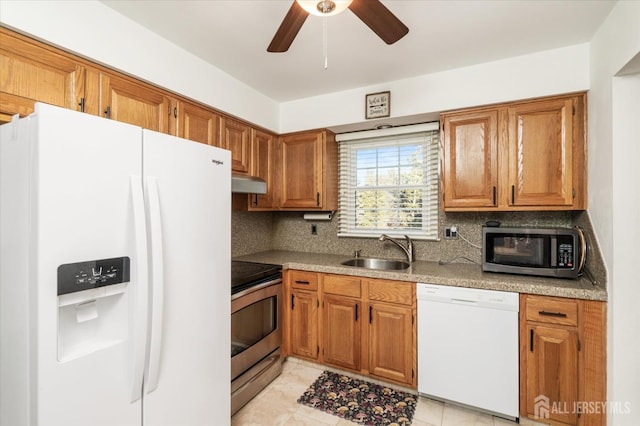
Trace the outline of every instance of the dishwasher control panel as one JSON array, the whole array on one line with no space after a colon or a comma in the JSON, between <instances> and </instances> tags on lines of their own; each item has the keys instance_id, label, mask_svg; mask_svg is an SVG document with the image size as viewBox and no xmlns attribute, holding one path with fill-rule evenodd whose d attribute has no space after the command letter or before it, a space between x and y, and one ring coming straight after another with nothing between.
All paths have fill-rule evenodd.
<instances>
[{"instance_id":1,"label":"dishwasher control panel","mask_svg":"<svg viewBox=\"0 0 640 426\"><path fill-rule=\"evenodd\" d=\"M478 306L491 307L497 309L515 311L519 311L519 297L518 293L481 289L423 283L417 283L417 299L436 301L447 303L451 303L464 304L472 306Z\"/></svg>"}]
</instances>

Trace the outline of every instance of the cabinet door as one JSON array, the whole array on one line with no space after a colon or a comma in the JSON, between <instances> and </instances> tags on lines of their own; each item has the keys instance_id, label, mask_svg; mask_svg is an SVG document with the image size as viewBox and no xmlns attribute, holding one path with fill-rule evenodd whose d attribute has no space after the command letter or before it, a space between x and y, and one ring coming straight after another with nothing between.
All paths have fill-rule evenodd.
<instances>
[{"instance_id":1,"label":"cabinet door","mask_svg":"<svg viewBox=\"0 0 640 426\"><path fill-rule=\"evenodd\" d=\"M276 166L275 162L277 157L276 148L276 140L274 135L254 129L252 132L251 142L252 146L251 161L252 166L251 175L262 178L267 183L267 193L262 195L254 194L249 194L249 210L269 210L277 207L277 201Z\"/></svg>"},{"instance_id":2,"label":"cabinet door","mask_svg":"<svg viewBox=\"0 0 640 426\"><path fill-rule=\"evenodd\" d=\"M11 117L16 114L24 116L33 112L34 102L41 102L80 111L84 92L85 68L71 59L41 47L23 37L15 36L5 29L0 29L0 122L10 121Z\"/></svg>"},{"instance_id":3,"label":"cabinet door","mask_svg":"<svg viewBox=\"0 0 640 426\"><path fill-rule=\"evenodd\" d=\"M405 383L412 384L414 375L413 368L413 347L412 328L413 316L411 308L381 303L371 303L369 309L369 369L371 374L383 378Z\"/></svg>"},{"instance_id":4,"label":"cabinet door","mask_svg":"<svg viewBox=\"0 0 640 426\"><path fill-rule=\"evenodd\" d=\"M443 148L444 152L443 165L443 178L444 208L487 207L493 207L497 205L498 175L498 113L495 109L490 111L476 112L461 115L445 116L443 121L444 129Z\"/></svg>"},{"instance_id":5,"label":"cabinet door","mask_svg":"<svg viewBox=\"0 0 640 426\"><path fill-rule=\"evenodd\" d=\"M548 408L549 419L569 424L576 424L577 420L574 404L578 399L578 332L574 330L558 327L539 325L529 325L527 329L529 340L529 347L526 355L527 371L526 406L527 412L531 415L542 417L546 414L538 411ZM542 403L545 408L540 408Z\"/></svg>"},{"instance_id":6,"label":"cabinet door","mask_svg":"<svg viewBox=\"0 0 640 426\"><path fill-rule=\"evenodd\" d=\"M318 356L318 302L317 292L292 289L292 293L290 303L290 341L291 353L316 360Z\"/></svg>"},{"instance_id":7,"label":"cabinet door","mask_svg":"<svg viewBox=\"0 0 640 426\"><path fill-rule=\"evenodd\" d=\"M509 126L509 182L511 194L511 206L572 206L573 199L573 100L570 98L535 102L520 105L508 108Z\"/></svg>"},{"instance_id":8,"label":"cabinet door","mask_svg":"<svg viewBox=\"0 0 640 426\"><path fill-rule=\"evenodd\" d=\"M155 90L150 86L145 86L114 75L103 73L101 77L101 115L108 118L164 133L169 133L169 123L171 99L160 92Z\"/></svg>"},{"instance_id":9,"label":"cabinet door","mask_svg":"<svg viewBox=\"0 0 640 426\"><path fill-rule=\"evenodd\" d=\"M281 163L282 171L281 208L297 208L320 209L322 194L322 162L323 134L319 132L310 132L296 135L284 136L281 141Z\"/></svg>"},{"instance_id":10,"label":"cabinet door","mask_svg":"<svg viewBox=\"0 0 640 426\"><path fill-rule=\"evenodd\" d=\"M361 327L361 304L359 300L350 298L330 295L325 295L323 302L323 358L325 363L355 370L360 369Z\"/></svg>"},{"instance_id":11,"label":"cabinet door","mask_svg":"<svg viewBox=\"0 0 640 426\"><path fill-rule=\"evenodd\" d=\"M247 125L238 121L223 117L221 127L221 146L226 149L230 150L232 155L232 171L243 174L247 174L250 172L251 150L251 128Z\"/></svg>"},{"instance_id":12,"label":"cabinet door","mask_svg":"<svg viewBox=\"0 0 640 426\"><path fill-rule=\"evenodd\" d=\"M213 146L218 146L219 126L219 116L207 109L194 104L179 101L177 104L177 136L194 141Z\"/></svg>"}]
</instances>

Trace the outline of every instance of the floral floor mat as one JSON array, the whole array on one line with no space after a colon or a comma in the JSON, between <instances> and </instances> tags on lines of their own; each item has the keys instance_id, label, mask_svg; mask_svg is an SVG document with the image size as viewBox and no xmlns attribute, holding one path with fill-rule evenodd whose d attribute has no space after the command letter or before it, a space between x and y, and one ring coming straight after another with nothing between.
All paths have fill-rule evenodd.
<instances>
[{"instance_id":1,"label":"floral floor mat","mask_svg":"<svg viewBox=\"0 0 640 426\"><path fill-rule=\"evenodd\" d=\"M353 378L342 374L324 371L318 378L304 393L297 402L363 425L410 425L417 403L417 396L384 386Z\"/></svg>"}]
</instances>

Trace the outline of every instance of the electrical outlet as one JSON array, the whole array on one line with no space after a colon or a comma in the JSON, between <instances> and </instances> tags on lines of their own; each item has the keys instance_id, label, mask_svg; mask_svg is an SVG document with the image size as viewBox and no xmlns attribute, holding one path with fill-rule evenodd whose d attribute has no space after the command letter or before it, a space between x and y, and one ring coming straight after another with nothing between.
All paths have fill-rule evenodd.
<instances>
[{"instance_id":1,"label":"electrical outlet","mask_svg":"<svg viewBox=\"0 0 640 426\"><path fill-rule=\"evenodd\" d=\"M452 226L450 227L445 227L444 230L444 238L447 239L457 239L458 237L458 230L457 226Z\"/></svg>"},{"instance_id":2,"label":"electrical outlet","mask_svg":"<svg viewBox=\"0 0 640 426\"><path fill-rule=\"evenodd\" d=\"M315 224L311 224L311 234L313 235L317 235L317 225Z\"/></svg>"}]
</instances>

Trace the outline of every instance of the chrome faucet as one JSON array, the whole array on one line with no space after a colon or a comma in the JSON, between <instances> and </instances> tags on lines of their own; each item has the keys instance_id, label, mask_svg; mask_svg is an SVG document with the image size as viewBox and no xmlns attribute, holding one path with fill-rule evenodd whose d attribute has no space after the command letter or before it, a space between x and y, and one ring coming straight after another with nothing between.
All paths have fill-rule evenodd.
<instances>
[{"instance_id":1,"label":"chrome faucet","mask_svg":"<svg viewBox=\"0 0 640 426\"><path fill-rule=\"evenodd\" d=\"M382 234L379 238L379 241L389 241L393 243L401 249L405 254L409 263L412 263L414 260L413 243L409 236L404 235L406 242L406 248L402 243L395 239L390 237L386 234Z\"/></svg>"}]
</instances>

